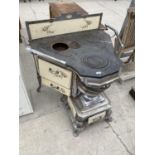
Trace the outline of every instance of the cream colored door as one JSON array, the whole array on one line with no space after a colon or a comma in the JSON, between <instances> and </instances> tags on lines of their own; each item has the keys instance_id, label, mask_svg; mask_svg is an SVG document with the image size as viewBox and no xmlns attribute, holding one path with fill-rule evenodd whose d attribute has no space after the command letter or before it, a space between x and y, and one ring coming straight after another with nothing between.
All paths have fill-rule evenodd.
<instances>
[{"instance_id":1,"label":"cream colored door","mask_svg":"<svg viewBox=\"0 0 155 155\"><path fill-rule=\"evenodd\" d=\"M72 72L61 67L60 67L48 62L41 59L38 59L39 63L39 69L40 75L46 79L47 79L56 83L68 89L71 87Z\"/></svg>"}]
</instances>

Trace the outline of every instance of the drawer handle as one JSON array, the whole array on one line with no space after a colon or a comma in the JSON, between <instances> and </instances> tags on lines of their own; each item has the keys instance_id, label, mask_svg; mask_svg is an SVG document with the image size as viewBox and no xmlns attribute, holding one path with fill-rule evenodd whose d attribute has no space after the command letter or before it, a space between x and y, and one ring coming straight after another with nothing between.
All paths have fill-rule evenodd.
<instances>
[{"instance_id":1,"label":"drawer handle","mask_svg":"<svg viewBox=\"0 0 155 155\"><path fill-rule=\"evenodd\" d=\"M53 73L54 71L50 68L49 67L49 72Z\"/></svg>"},{"instance_id":2,"label":"drawer handle","mask_svg":"<svg viewBox=\"0 0 155 155\"><path fill-rule=\"evenodd\" d=\"M49 68L49 72L57 77L64 78L68 77L66 75L66 74L61 71L56 70L58 71L53 71L52 68Z\"/></svg>"},{"instance_id":3,"label":"drawer handle","mask_svg":"<svg viewBox=\"0 0 155 155\"><path fill-rule=\"evenodd\" d=\"M59 87L60 86L55 86L51 83L50 85L51 87L56 89L63 93L65 93L65 90L64 89Z\"/></svg>"}]
</instances>

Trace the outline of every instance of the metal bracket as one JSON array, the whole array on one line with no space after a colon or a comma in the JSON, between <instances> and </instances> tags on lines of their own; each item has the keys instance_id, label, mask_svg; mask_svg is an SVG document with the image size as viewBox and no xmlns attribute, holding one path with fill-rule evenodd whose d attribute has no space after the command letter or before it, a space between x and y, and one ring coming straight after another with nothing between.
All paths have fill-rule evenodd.
<instances>
[{"instance_id":1,"label":"metal bracket","mask_svg":"<svg viewBox=\"0 0 155 155\"><path fill-rule=\"evenodd\" d=\"M108 29L108 28L112 30L115 34L118 39L119 42L121 46L121 48L124 48L124 44L123 44L119 35L117 31L117 30L110 26L105 24L105 27L107 31Z\"/></svg>"}]
</instances>

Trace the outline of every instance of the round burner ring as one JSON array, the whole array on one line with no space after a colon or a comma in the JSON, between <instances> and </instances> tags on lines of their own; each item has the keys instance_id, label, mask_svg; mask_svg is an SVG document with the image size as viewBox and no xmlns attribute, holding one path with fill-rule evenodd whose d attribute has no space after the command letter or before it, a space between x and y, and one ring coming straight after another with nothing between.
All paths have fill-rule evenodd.
<instances>
[{"instance_id":1,"label":"round burner ring","mask_svg":"<svg viewBox=\"0 0 155 155\"><path fill-rule=\"evenodd\" d=\"M68 49L70 47L65 43L56 43L52 46L54 50L55 49L57 51L64 51Z\"/></svg>"},{"instance_id":2,"label":"round burner ring","mask_svg":"<svg viewBox=\"0 0 155 155\"><path fill-rule=\"evenodd\" d=\"M84 64L91 68L93 68L98 69L107 67L109 64L109 60L107 59L105 59L99 56L94 55L92 56L85 56L82 61L83 61Z\"/></svg>"}]
</instances>

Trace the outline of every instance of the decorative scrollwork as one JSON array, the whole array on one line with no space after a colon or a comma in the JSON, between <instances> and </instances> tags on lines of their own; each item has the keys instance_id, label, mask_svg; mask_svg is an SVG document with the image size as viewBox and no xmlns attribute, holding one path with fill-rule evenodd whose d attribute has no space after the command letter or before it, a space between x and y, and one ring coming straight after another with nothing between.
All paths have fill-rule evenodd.
<instances>
[{"instance_id":1,"label":"decorative scrollwork","mask_svg":"<svg viewBox=\"0 0 155 155\"><path fill-rule=\"evenodd\" d=\"M42 28L42 32L43 31L47 33L54 33L54 30L51 31L50 28L52 25L52 24L48 25L47 25Z\"/></svg>"},{"instance_id":2,"label":"decorative scrollwork","mask_svg":"<svg viewBox=\"0 0 155 155\"><path fill-rule=\"evenodd\" d=\"M61 78L66 78L68 76L66 74L61 71L55 70L57 71L55 71L50 68L49 67L49 72L53 74L55 76Z\"/></svg>"}]
</instances>

